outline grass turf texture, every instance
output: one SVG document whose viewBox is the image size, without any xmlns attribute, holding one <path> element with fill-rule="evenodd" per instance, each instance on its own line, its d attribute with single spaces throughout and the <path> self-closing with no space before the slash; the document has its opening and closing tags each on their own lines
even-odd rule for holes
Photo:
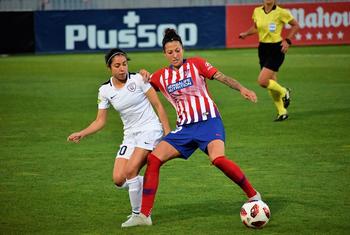
<svg viewBox="0 0 350 235">
<path fill-rule="evenodd" d="M 66 142 L 66 136 L 86 126 L 95 118 L 97 90 L 100 84 L 108 79 L 109 73 L 105 68 L 102 54 L 13 56 L 0 58 L 0 204 L 0 234 L 216 234 L 253 234 L 257 231 L 245 228 L 239 218 L 240 207 L 246 199 L 241 190 L 230 182 L 221 172 L 211 165 L 206 156 L 198 150 L 188 161 L 178 159 L 169 162 L 161 168 L 161 180 L 153 215 L 154 226 L 121 230 L 120 225 L 130 212 L 128 193 L 114 188 L 111 179 L 114 156 L 123 135 L 121 122 L 116 112 L 110 109 L 108 123 L 102 131 L 85 139 L 78 145 Z M 266 90 L 258 87 L 256 81 L 259 70 L 256 49 L 187 51 L 186 56 L 201 55 L 226 74 L 234 76 L 243 84 L 256 91 L 260 101 L 256 104 L 243 100 L 238 93 L 214 81 L 208 81 L 211 92 L 222 114 L 226 130 L 226 154 L 240 165 L 253 184 L 262 194 L 272 213 L 272 221 L 258 234 L 346 234 L 350 228 L 347 220 L 350 215 L 350 167 L 350 46 L 294 47 L 289 52 L 279 73 L 280 83 L 293 89 L 289 121 L 274 124 L 275 108 Z M 166 63 L 161 52 L 131 53 L 130 71 L 146 68 L 151 71 Z M 174 127 L 175 113 L 169 104 L 162 98 Z"/>
</svg>

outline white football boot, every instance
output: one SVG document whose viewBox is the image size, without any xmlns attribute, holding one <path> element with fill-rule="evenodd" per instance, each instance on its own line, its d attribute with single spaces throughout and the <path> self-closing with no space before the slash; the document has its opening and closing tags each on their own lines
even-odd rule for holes
<svg viewBox="0 0 350 235">
<path fill-rule="evenodd" d="M 123 228 L 137 226 L 151 226 L 152 224 L 151 216 L 147 217 L 141 213 L 139 214 L 132 214 L 126 222 L 122 223 L 121 227 Z"/>
<path fill-rule="evenodd" d="M 261 197 L 260 193 L 257 191 L 256 190 L 256 194 L 248 199 L 248 202 L 252 201 L 261 200 L 262 200 Z"/>
</svg>

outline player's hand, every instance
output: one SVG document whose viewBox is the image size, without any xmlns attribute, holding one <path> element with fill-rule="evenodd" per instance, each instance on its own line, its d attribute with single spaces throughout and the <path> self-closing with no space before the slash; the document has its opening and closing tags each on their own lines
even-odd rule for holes
<svg viewBox="0 0 350 235">
<path fill-rule="evenodd" d="M 286 54 L 288 50 L 290 45 L 284 40 L 281 42 L 281 48 L 282 46 L 281 51 L 281 52 L 285 54 L 285 52 Z"/>
<path fill-rule="evenodd" d="M 140 69 L 139 74 L 140 72 L 140 74 L 143 78 L 144 82 L 150 82 L 151 78 L 151 73 L 144 69 Z"/>
<path fill-rule="evenodd" d="M 250 100 L 252 102 L 256 103 L 257 101 L 257 97 L 254 91 L 252 91 L 246 88 L 242 87 L 240 90 L 241 95 L 246 99 Z"/>
<path fill-rule="evenodd" d="M 248 36 L 246 32 L 243 32 L 239 34 L 239 39 L 244 39 Z"/>
<path fill-rule="evenodd" d="M 79 143 L 80 141 L 83 137 L 79 132 L 75 132 L 77 133 L 72 133 L 71 135 L 67 137 L 67 141 L 70 141 L 75 143 Z"/>
</svg>

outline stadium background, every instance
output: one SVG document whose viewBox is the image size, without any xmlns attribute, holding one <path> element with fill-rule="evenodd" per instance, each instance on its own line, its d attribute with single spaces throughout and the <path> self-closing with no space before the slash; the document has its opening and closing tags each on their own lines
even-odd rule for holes
<svg viewBox="0 0 350 235">
<path fill-rule="evenodd" d="M 237 35 L 251 25 L 251 10 L 262 1 L 219 0 L 207 1 L 114 1 L 74 0 L 70 1 L 58 0 L 29 1 L 17 0 L 7 1 L 3 0 L 0 3 L 0 24 L 2 31 L 2 35 L 0 43 L 0 53 L 20 53 L 24 52 L 43 53 L 86 52 L 101 51 L 114 47 L 118 47 L 134 51 L 156 50 L 160 48 L 162 34 L 165 28 L 170 26 L 177 28 L 184 41 L 185 48 L 190 49 L 257 47 L 257 37 L 251 37 L 246 40 L 239 40 Z M 289 9 L 301 25 L 301 31 L 293 38 L 294 45 L 313 45 L 350 44 L 349 16 L 350 2 L 346 1 L 282 1 L 278 1 Z"/>
</svg>

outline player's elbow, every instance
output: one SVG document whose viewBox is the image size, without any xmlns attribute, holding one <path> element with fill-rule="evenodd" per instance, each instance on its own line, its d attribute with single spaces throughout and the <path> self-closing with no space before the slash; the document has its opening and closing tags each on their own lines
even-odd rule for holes
<svg viewBox="0 0 350 235">
<path fill-rule="evenodd" d="M 291 25 L 295 32 L 299 30 L 300 28 L 300 27 L 299 23 L 295 20 L 294 19 L 291 23 Z"/>
</svg>

